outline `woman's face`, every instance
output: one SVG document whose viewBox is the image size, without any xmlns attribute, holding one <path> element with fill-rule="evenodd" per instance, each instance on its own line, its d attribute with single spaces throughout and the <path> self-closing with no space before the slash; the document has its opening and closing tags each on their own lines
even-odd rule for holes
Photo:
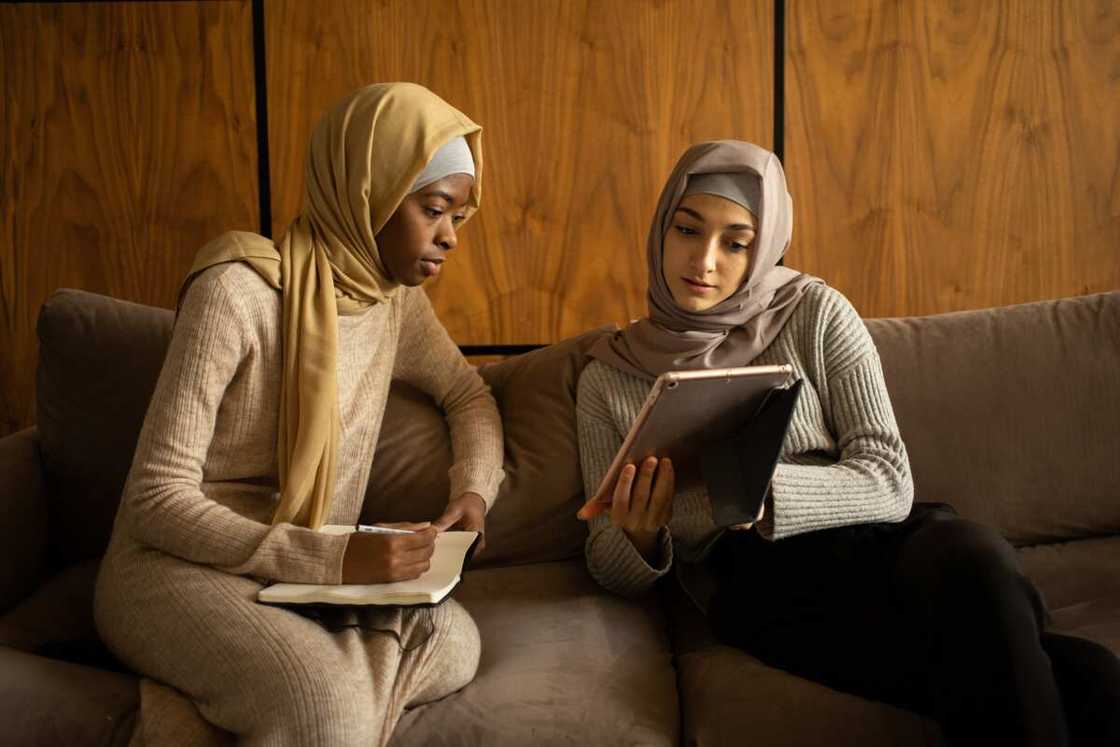
<svg viewBox="0 0 1120 747">
<path fill-rule="evenodd" d="M 456 228 L 462 221 L 474 178 L 467 174 L 452 174 L 428 185 L 414 193 L 407 195 L 376 237 L 379 253 L 391 280 L 406 286 L 419 286 L 427 279 L 438 275 L 447 253 L 457 245 Z"/>
<path fill-rule="evenodd" d="M 663 244 L 662 269 L 665 280 L 677 304 L 684 310 L 703 311 L 712 308 L 732 295 L 746 279 L 752 243 L 756 232 L 756 219 L 745 207 L 724 198 L 707 194 L 693 194 L 683 198 L 674 214 Z"/>
</svg>

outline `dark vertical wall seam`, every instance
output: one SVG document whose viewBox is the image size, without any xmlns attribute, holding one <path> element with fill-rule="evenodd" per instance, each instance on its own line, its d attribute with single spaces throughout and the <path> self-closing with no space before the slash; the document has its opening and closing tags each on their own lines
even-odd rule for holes
<svg viewBox="0 0 1120 747">
<path fill-rule="evenodd" d="M 271 204 L 268 121 L 266 59 L 265 48 L 264 0 L 252 0 L 252 22 L 257 138 L 260 225 L 260 234 L 271 238 Z"/>
<path fill-rule="evenodd" d="M 773 112 L 774 119 L 773 130 L 773 151 L 785 165 L 784 150 L 784 117 L 785 81 L 785 0 L 775 0 L 774 9 L 774 58 L 773 62 L 774 78 L 773 89 L 774 93 Z"/>
</svg>

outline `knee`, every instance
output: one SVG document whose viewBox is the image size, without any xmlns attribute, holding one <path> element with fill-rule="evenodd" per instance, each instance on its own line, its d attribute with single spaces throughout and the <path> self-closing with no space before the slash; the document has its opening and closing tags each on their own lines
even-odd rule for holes
<svg viewBox="0 0 1120 747">
<path fill-rule="evenodd" d="M 437 650 L 433 651 L 433 655 L 441 664 L 447 684 L 451 691 L 460 689 L 473 680 L 478 668 L 481 652 L 481 643 L 480 636 L 476 623 L 467 611 L 453 599 L 439 607 L 435 622 L 436 632 L 442 632 L 441 640 L 437 642 Z"/>
<path fill-rule="evenodd" d="M 416 693 L 410 698 L 409 706 L 417 705 L 444 697 L 463 688 L 473 680 L 477 672 L 481 651 L 481 642 L 477 626 L 467 611 L 453 600 L 449 600 L 431 611 L 432 628 L 430 637 L 424 645 L 422 671 Z"/>
<path fill-rule="evenodd" d="M 965 520 L 956 519 L 934 523 L 915 534 L 905 551 L 910 580 L 918 580 L 925 593 L 962 602 L 969 600 L 989 600 L 1022 593 L 1029 585 L 1021 571 L 1015 550 L 995 529 Z"/>
<path fill-rule="evenodd" d="M 333 745 L 375 744 L 377 739 L 376 724 L 367 715 L 375 697 L 366 684 L 346 675 L 345 669 L 320 666 L 312 656 L 301 660 L 285 662 L 284 668 L 272 673 L 267 680 L 271 685 L 254 696 L 267 712 L 260 714 L 257 734 L 264 738 L 247 740 L 266 744 Z"/>
</svg>

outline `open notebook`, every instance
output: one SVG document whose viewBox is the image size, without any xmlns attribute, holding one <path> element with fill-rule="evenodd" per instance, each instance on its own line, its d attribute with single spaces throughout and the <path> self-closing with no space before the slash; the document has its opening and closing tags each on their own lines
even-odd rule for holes
<svg viewBox="0 0 1120 747">
<path fill-rule="evenodd" d="M 473 531 L 446 531 L 437 536 L 429 570 L 416 579 L 384 584 L 344 584 L 334 585 L 278 583 L 262 588 L 258 595 L 258 601 L 270 604 L 298 605 L 309 604 L 354 605 L 395 605 L 404 606 L 437 604 L 447 597 L 460 582 L 461 574 L 479 535 Z M 354 527 L 342 525 L 325 525 L 319 530 L 334 534 L 347 534 L 354 531 Z"/>
</svg>

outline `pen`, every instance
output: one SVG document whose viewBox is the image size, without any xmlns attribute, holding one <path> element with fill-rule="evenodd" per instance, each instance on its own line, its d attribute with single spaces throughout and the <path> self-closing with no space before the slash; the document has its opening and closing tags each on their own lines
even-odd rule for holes
<svg viewBox="0 0 1120 747">
<path fill-rule="evenodd" d="M 356 527 L 356 532 L 391 534 L 409 534 L 413 533 L 412 530 L 378 526 L 358 524 Z"/>
</svg>

